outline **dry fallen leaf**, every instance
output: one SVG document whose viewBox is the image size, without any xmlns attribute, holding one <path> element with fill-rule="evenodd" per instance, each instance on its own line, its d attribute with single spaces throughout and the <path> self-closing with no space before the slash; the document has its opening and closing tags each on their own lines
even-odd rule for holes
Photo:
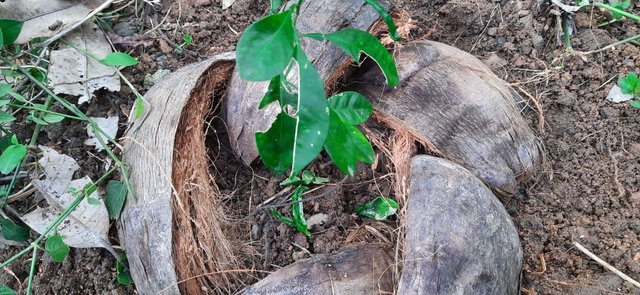
<svg viewBox="0 0 640 295">
<path fill-rule="evenodd" d="M 75 96 L 79 96 L 78 105 L 88 101 L 94 96 L 93 92 L 102 88 L 116 92 L 120 90 L 120 80 L 114 67 L 104 65 L 92 59 L 81 52 L 63 44 L 60 49 L 51 51 L 49 74 L 49 82 L 51 86 L 56 94 L 66 94 Z M 65 38 L 75 46 L 90 53 L 98 58 L 103 58 L 107 55 L 112 52 L 111 48 L 103 33 L 93 24 L 83 24 L 80 29 L 73 32 Z"/>
<path fill-rule="evenodd" d="M 36 180 L 32 183 L 46 199 L 48 206 L 44 207 L 39 207 L 21 217 L 22 221 L 38 233 L 43 233 L 53 222 L 77 197 L 69 191 L 73 188 L 80 190 L 93 181 L 88 177 L 71 180 L 74 173 L 79 167 L 75 160 L 52 149 L 41 146 L 44 155 L 39 163 L 43 168 L 46 178 L 42 180 Z M 108 235 L 109 222 L 107 210 L 100 193 L 97 189 L 88 197 L 84 198 L 78 206 L 71 214 L 58 228 L 58 233 L 63 237 L 63 241 L 69 246 L 81 248 L 101 247 L 115 253 L 108 242 Z M 89 199 L 93 199 L 94 204 L 90 204 Z"/>
<path fill-rule="evenodd" d="M 102 129 L 110 138 L 115 139 L 117 133 L 118 127 L 118 116 L 113 116 L 105 118 L 94 117 L 90 117 L 90 119 L 94 120 L 100 129 Z M 96 135 L 88 125 L 87 132 L 89 138 L 83 143 L 86 145 L 94 146 L 98 152 L 104 150 L 100 142 L 96 136 L 99 136 L 102 141 L 106 143 L 108 140 L 101 134 Z"/>
<path fill-rule="evenodd" d="M 73 25 L 87 16 L 93 10 L 101 5 L 105 1 L 95 0 L 76 1 L 62 0 L 50 0 L 46 1 L 38 0 L 21 0 L 17 1 L 5 1 L 0 4 L 0 19 L 10 19 L 19 20 L 24 22 L 22 30 L 15 43 L 20 44 L 28 42 L 32 39 L 38 37 L 49 37 L 66 28 Z"/>
<path fill-rule="evenodd" d="M 230 7 L 236 0 L 222 0 L 222 9 L 226 9 Z"/>
</svg>

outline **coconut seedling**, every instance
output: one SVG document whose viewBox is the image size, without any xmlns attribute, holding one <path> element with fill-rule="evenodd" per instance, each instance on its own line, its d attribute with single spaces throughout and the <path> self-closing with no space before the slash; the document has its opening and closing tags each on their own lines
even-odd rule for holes
<svg viewBox="0 0 640 295">
<path fill-rule="evenodd" d="M 287 186 L 297 186 L 292 196 L 292 218 L 285 217 L 273 209 L 273 214 L 286 224 L 309 236 L 302 206 L 302 196 L 310 184 L 318 183 L 317 178 L 304 170 L 324 149 L 338 168 L 346 175 L 353 176 L 356 171 L 358 162 L 374 163 L 374 152 L 372 146 L 356 126 L 364 123 L 372 113 L 372 105 L 363 95 L 351 91 L 339 93 L 327 98 L 322 79 L 301 46 L 301 38 L 329 41 L 341 49 L 359 64 L 362 52 L 375 61 L 385 76 L 387 85 L 396 86 L 399 82 L 397 70 L 392 56 L 376 37 L 363 30 L 348 28 L 328 33 L 317 33 L 301 34 L 296 26 L 302 0 L 282 9 L 283 0 L 271 0 L 270 15 L 258 20 L 245 30 L 237 45 L 237 69 L 241 78 L 248 81 L 269 81 L 268 89 L 258 107 L 262 109 L 271 104 L 278 103 L 279 113 L 269 129 L 255 134 L 256 143 L 259 155 L 264 165 L 278 176 L 288 172 L 288 178 L 280 185 Z M 390 36 L 395 40 L 399 39 L 392 17 L 374 0 L 366 0 L 381 15 L 388 27 Z"/>
</svg>

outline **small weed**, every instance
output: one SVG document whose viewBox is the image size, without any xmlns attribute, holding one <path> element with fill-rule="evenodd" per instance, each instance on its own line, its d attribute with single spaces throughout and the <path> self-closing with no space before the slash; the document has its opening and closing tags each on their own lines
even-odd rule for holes
<svg viewBox="0 0 640 295">
<path fill-rule="evenodd" d="M 635 95 L 634 96 L 636 100 L 633 101 L 629 104 L 632 106 L 640 109 L 640 77 L 635 73 L 631 72 L 624 77 L 618 79 L 617 83 L 623 93 Z"/>
<path fill-rule="evenodd" d="M 363 217 L 370 218 L 378 220 L 384 220 L 393 215 L 394 215 L 399 208 L 399 204 L 392 199 L 380 196 L 378 196 L 373 200 L 367 203 L 359 205 L 355 209 L 355 213 Z"/>
</svg>

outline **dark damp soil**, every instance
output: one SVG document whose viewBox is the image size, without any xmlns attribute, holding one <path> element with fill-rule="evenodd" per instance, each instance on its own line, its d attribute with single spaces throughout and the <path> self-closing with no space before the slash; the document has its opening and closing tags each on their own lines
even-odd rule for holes
<svg viewBox="0 0 640 295">
<path fill-rule="evenodd" d="M 577 241 L 621 271 L 636 279 L 640 277 L 640 185 L 637 176 L 640 171 L 640 112 L 624 103 L 616 104 L 605 100 L 606 95 L 619 76 L 640 69 L 640 48 L 634 45 L 621 45 L 612 50 L 582 58 L 576 55 L 567 56 L 558 41 L 555 16 L 546 1 L 519 0 L 496 2 L 485 0 L 396 0 L 396 7 L 407 12 L 416 26 L 409 39 L 426 38 L 455 46 L 471 53 L 488 64 L 495 73 L 514 86 L 528 101 L 529 107 L 523 110 L 545 146 L 545 165 L 532 180 L 524 183 L 518 195 L 502 199 L 518 228 L 524 253 L 522 294 L 640 294 L 640 292 L 575 249 L 572 242 Z M 358 176 L 342 182 L 343 176 L 326 160 L 311 165 L 312 170 L 331 179 L 330 184 L 318 188 L 313 194 L 325 194 L 322 198 L 305 203 L 306 218 L 320 220 L 312 229 L 313 235 L 310 239 L 273 219 L 267 210 L 255 211 L 256 207 L 275 195 L 282 195 L 268 204 L 282 204 L 287 194 L 281 193 L 280 180 L 261 167 L 245 168 L 226 151 L 225 131 L 209 132 L 210 153 L 220 189 L 228 197 L 227 204 L 239 208 L 235 214 L 247 221 L 246 234 L 252 241 L 253 256 L 246 259 L 255 263 L 255 269 L 273 270 L 314 253 L 329 253 L 347 242 L 352 232 L 368 222 L 352 214 L 354 207 L 381 194 L 393 196 L 391 178 L 383 167 L 373 169 L 363 166 Z M 153 28 L 150 44 L 115 44 L 121 50 L 131 51 L 142 62 L 124 73 L 143 94 L 164 69 L 171 71 L 214 54 L 235 49 L 239 33 L 249 24 L 267 11 L 268 5 L 262 1 L 239 0 L 230 8 L 223 11 L 218 1 L 167 2 L 164 7 L 140 10 L 136 17 L 132 10 L 115 20 L 114 34 L 124 37 L 137 36 Z M 106 251 L 98 249 L 72 249 L 70 256 L 64 263 L 53 263 L 46 254 L 38 263 L 34 294 L 135 294 L 134 288 L 119 286 L 115 280 L 114 260 Z M 575 17 L 577 34 L 571 38 L 574 50 L 585 51 L 597 49 L 640 32 L 638 25 L 628 20 L 597 28 L 599 24 L 611 18 L 607 13 L 595 10 L 578 13 Z M 94 157 L 82 143 L 86 137 L 84 126 L 72 123 L 45 129 L 39 143 L 51 146 L 74 157 L 82 167 L 80 174 L 96 178 L 102 171 L 101 157 Z M 119 113 L 122 124 L 118 136 L 123 134 L 133 95 L 126 87 L 118 94 L 101 93 L 85 110 L 95 116 Z M 0 277 L 0 283 L 17 288 L 26 282 L 31 258 L 26 257 L 12 264 Z M 193 36 L 193 44 L 178 52 L 174 46 L 182 43 L 185 33 Z M 0 252 L 0 260 L 4 261 L 20 249 L 10 248 Z M 32 132 L 25 126 L 19 138 L 28 138 Z M 288 207 L 276 208 L 286 214 Z M 535 107 L 534 98 L 541 109 Z"/>
</svg>

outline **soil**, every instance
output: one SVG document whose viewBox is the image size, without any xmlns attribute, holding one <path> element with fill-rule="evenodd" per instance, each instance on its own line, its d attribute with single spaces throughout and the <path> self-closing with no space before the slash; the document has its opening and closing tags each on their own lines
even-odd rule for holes
<svg viewBox="0 0 640 295">
<path fill-rule="evenodd" d="M 640 171 L 640 112 L 624 103 L 614 104 L 604 99 L 619 75 L 640 70 L 640 48 L 629 44 L 583 58 L 576 54 L 568 55 L 558 41 L 555 16 L 548 2 L 527 0 L 500 1 L 476 0 L 396 0 L 396 7 L 409 13 L 416 26 L 409 39 L 425 38 L 449 44 L 470 52 L 488 64 L 495 73 L 514 86 L 523 97 L 523 113 L 538 132 L 546 154 L 545 164 L 533 179 L 524 184 L 516 196 L 501 198 L 519 231 L 524 254 L 522 294 L 640 294 L 638 290 L 575 249 L 572 242 L 577 241 L 619 270 L 636 279 L 640 278 L 640 186 L 636 176 Z M 252 241 L 246 259 L 255 269 L 271 271 L 314 253 L 327 253 L 337 249 L 351 238 L 358 237 L 367 225 L 378 233 L 395 226 L 395 222 L 375 223 L 352 215 L 354 207 L 381 194 L 393 196 L 392 181 L 383 157 L 375 170 L 363 166 L 358 177 L 342 181 L 343 177 L 325 158 L 310 166 L 317 175 L 330 177 L 332 184 L 321 186 L 313 194 L 326 194 L 322 198 L 304 203 L 307 216 L 326 220 L 312 228 L 314 235 L 309 239 L 275 220 L 266 210 L 255 212 L 255 207 L 281 192 L 280 180 L 258 165 L 247 169 L 229 154 L 221 120 L 213 118 L 215 129 L 208 133 L 214 173 L 228 206 L 236 208 L 235 217 L 247 225 L 244 232 Z M 157 10 L 149 9 L 117 19 L 114 33 L 124 37 L 137 35 L 161 24 L 158 29 L 150 33 L 154 40 L 151 46 L 117 44 L 118 49 L 132 52 L 142 62 L 124 73 L 143 94 L 150 86 L 151 75 L 161 70 L 172 70 L 219 52 L 234 50 L 240 32 L 254 20 L 267 12 L 268 5 L 265 1 L 238 0 L 227 10 L 221 10 L 219 1 L 167 4 Z M 114 259 L 103 249 L 72 249 L 70 256 L 64 263 L 53 263 L 45 254 L 40 261 L 35 282 L 35 294 L 135 294 L 134 288 L 121 286 L 115 281 Z M 575 15 L 576 33 L 572 38 L 573 50 L 585 51 L 597 49 L 640 32 L 637 25 L 628 20 L 597 28 L 599 24 L 611 18 L 607 13 L 588 9 Z M 93 158 L 82 144 L 87 135 L 79 124 L 66 123 L 44 132 L 39 144 L 53 146 L 77 159 L 83 168 L 77 173 L 95 178 L 100 175 L 102 153 Z M 120 114 L 122 126 L 118 136 L 123 134 L 133 95 L 126 89 L 117 94 L 100 93 L 87 109 L 93 115 Z M 31 260 L 26 257 L 10 265 L 9 269 L 19 280 L 6 271 L 0 275 L 0 282 L 18 289 L 19 281 L 25 283 Z M 180 53 L 171 48 L 182 43 L 184 34 L 192 34 L 194 42 Z M 18 252 L 17 247 L 0 253 L 1 262 Z M 392 234 L 380 236 L 363 235 L 378 242 L 393 238 Z M 30 137 L 29 129 L 19 127 L 21 140 Z M 286 194 L 282 194 L 272 204 L 282 203 Z M 277 208 L 285 215 L 288 207 Z"/>
</svg>

